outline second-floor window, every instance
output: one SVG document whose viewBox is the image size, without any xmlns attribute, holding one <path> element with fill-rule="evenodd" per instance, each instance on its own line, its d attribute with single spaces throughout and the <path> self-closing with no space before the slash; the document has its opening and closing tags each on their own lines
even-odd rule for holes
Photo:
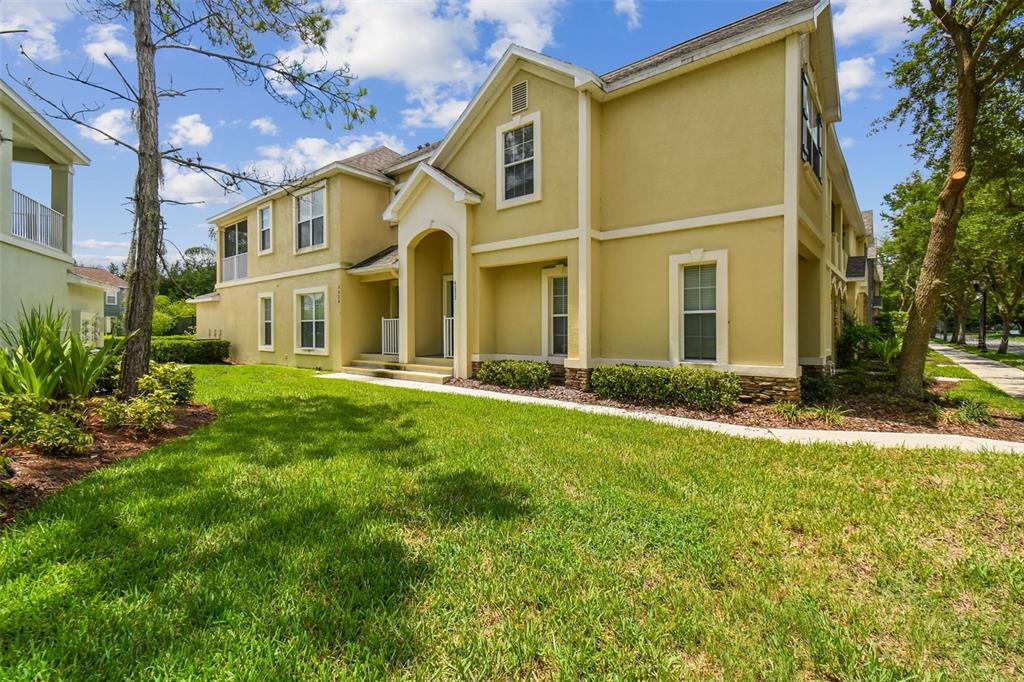
<svg viewBox="0 0 1024 682">
<path fill-rule="evenodd" d="M 802 159 L 810 164 L 816 176 L 820 179 L 822 175 L 822 144 L 821 140 L 822 128 L 822 119 L 813 98 L 807 73 L 803 71 L 802 76 Z"/>
<path fill-rule="evenodd" d="M 325 215 L 325 188 L 322 187 L 301 195 L 297 199 L 297 231 L 296 238 L 297 250 L 309 249 L 325 244 L 325 233 L 324 229 Z"/>
<path fill-rule="evenodd" d="M 503 133 L 504 197 L 506 201 L 534 194 L 534 124 L 530 123 L 526 125 Z"/>
<path fill-rule="evenodd" d="M 247 255 L 248 251 L 247 240 L 247 222 L 243 221 L 224 229 L 223 233 L 222 254 L 222 282 L 247 277 Z"/>
<path fill-rule="evenodd" d="M 267 205 L 259 208 L 257 215 L 258 219 L 259 241 L 259 253 L 266 253 L 272 251 L 272 223 L 271 206 Z"/>
</svg>

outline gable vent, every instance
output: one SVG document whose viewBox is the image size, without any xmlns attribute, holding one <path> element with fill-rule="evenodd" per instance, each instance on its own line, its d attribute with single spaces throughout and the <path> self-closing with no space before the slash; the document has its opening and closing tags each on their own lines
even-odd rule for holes
<svg viewBox="0 0 1024 682">
<path fill-rule="evenodd" d="M 528 81 L 522 81 L 512 86 L 511 91 L 511 113 L 514 114 L 524 111 L 528 108 Z"/>
</svg>

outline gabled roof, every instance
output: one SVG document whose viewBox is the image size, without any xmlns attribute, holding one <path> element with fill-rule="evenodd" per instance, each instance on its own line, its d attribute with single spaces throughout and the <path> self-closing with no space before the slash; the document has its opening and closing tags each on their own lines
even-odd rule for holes
<svg viewBox="0 0 1024 682">
<path fill-rule="evenodd" d="M 10 110 L 18 121 L 23 125 L 36 137 L 45 142 L 48 149 L 41 150 L 48 154 L 57 153 L 60 157 L 57 161 L 80 165 L 90 165 L 90 159 L 54 127 L 43 115 L 30 105 L 4 81 L 0 78 L 0 105 Z M 11 131 L 3 131 L 9 136 Z"/>
<path fill-rule="evenodd" d="M 481 195 L 453 176 L 427 163 L 420 163 L 413 172 L 406 184 L 385 209 L 383 219 L 390 222 L 397 222 L 401 210 L 422 184 L 432 180 L 451 192 L 455 202 L 466 204 L 478 204 L 481 200 Z"/>
<path fill-rule="evenodd" d="M 421 145 L 411 152 L 401 156 L 389 166 L 382 170 L 388 174 L 393 174 L 398 171 L 419 161 L 427 159 L 430 155 L 440 144 L 442 140 L 438 140 L 433 142 Z"/>
<path fill-rule="evenodd" d="M 340 163 L 355 167 L 370 172 L 379 173 L 388 167 L 396 163 L 398 159 L 403 156 L 399 153 L 385 146 L 381 145 L 366 152 L 341 160 Z"/>
<path fill-rule="evenodd" d="M 127 288 L 128 284 L 125 280 L 103 268 L 86 266 L 75 266 L 71 268 L 74 273 L 82 277 L 96 281 L 109 286 L 120 288 Z"/>
</svg>

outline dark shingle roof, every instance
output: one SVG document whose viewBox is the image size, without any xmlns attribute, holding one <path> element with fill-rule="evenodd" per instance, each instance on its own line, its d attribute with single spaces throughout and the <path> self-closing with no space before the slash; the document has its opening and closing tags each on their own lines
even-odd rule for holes
<svg viewBox="0 0 1024 682">
<path fill-rule="evenodd" d="M 365 152 L 339 161 L 346 165 L 352 166 L 370 172 L 379 173 L 384 169 L 394 164 L 396 160 L 402 156 L 397 152 L 385 146 L 380 146 Z"/>
<path fill-rule="evenodd" d="M 610 83 L 627 78 L 637 73 L 664 63 L 683 58 L 701 49 L 758 28 L 796 13 L 816 6 L 820 0 L 790 0 L 739 20 L 730 24 L 693 38 L 650 56 L 618 68 L 601 76 L 603 82 Z"/>
<path fill-rule="evenodd" d="M 359 262 L 349 268 L 349 270 L 353 270 L 375 266 L 390 266 L 397 265 L 398 261 L 398 249 L 397 245 L 392 245 L 362 261 Z"/>
<path fill-rule="evenodd" d="M 409 160 L 433 151 L 440 145 L 441 140 L 421 145 L 414 150 L 395 159 L 388 167 L 391 167 L 399 165 Z"/>
<path fill-rule="evenodd" d="M 850 256 L 847 261 L 846 276 L 849 279 L 855 279 L 864 278 L 866 273 L 866 256 Z"/>
<path fill-rule="evenodd" d="M 121 288 L 127 288 L 127 281 L 103 268 L 84 266 L 75 266 L 70 269 L 79 276 L 111 286 Z"/>
</svg>

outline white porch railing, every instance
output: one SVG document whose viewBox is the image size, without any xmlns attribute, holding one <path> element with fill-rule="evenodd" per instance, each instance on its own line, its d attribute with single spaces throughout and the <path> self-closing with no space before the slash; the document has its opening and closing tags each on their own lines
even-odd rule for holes
<svg viewBox="0 0 1024 682">
<path fill-rule="evenodd" d="M 12 190 L 13 197 L 12 224 L 12 235 L 26 239 L 61 251 L 65 249 L 64 228 L 64 215 L 17 191 Z"/>
<path fill-rule="evenodd" d="M 381 318 L 381 353 L 384 355 L 398 355 L 399 351 L 399 318 Z"/>
<path fill-rule="evenodd" d="M 443 320 L 443 354 L 445 358 L 454 358 L 454 326 L 455 318 L 446 316 L 442 318 Z"/>
<path fill-rule="evenodd" d="M 222 258 L 221 281 L 229 281 L 247 277 L 247 253 Z"/>
</svg>

